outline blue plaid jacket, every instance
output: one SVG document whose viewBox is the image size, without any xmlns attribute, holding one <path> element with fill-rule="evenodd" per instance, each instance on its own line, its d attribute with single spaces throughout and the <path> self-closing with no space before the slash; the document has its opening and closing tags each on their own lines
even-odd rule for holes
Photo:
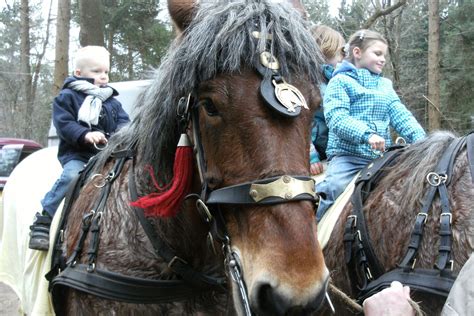
<svg viewBox="0 0 474 316">
<path fill-rule="evenodd" d="M 371 159 L 378 157 L 371 149 L 368 143 L 369 136 L 376 134 L 384 138 L 386 142 L 386 147 L 391 146 L 390 126 L 409 143 L 414 142 L 425 137 L 425 133 L 423 129 L 411 113 L 401 102 L 393 88 L 391 81 L 363 68 L 357 69 L 351 62 L 344 61 L 337 66 L 324 94 L 324 113 L 329 130 L 327 153 L 329 159 L 337 155 L 353 155 Z"/>
</svg>

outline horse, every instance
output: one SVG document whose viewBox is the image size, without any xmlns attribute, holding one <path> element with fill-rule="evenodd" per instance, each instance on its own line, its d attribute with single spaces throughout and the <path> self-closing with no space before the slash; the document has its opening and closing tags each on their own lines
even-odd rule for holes
<svg viewBox="0 0 474 316">
<path fill-rule="evenodd" d="M 384 273 L 397 268 L 406 253 L 415 221 L 420 212 L 426 193 L 431 186 L 426 176 L 434 171 L 441 157 L 451 143 L 459 138 L 452 133 L 445 131 L 435 131 L 423 140 L 413 144 L 403 151 L 393 165 L 384 169 L 380 179 L 367 198 L 363 206 L 367 229 L 374 252 L 380 263 Z M 469 161 L 473 159 L 474 153 L 464 148 L 457 156 L 454 162 L 452 175 L 447 189 L 452 216 L 452 242 L 451 251 L 452 267 L 454 274 L 458 272 L 474 250 L 474 211 L 472 203 L 474 195 L 473 175 L 469 169 Z M 354 203 L 348 202 L 338 218 L 324 251 L 324 257 L 334 285 L 345 293 L 357 299 L 357 291 L 352 288 L 349 269 L 344 261 L 345 247 L 344 239 L 346 221 L 353 211 Z M 438 250 L 440 242 L 440 219 L 441 199 L 436 197 L 431 206 L 424 227 L 422 241 L 414 264 L 415 268 L 432 269 L 437 262 Z M 412 288 L 411 295 L 415 301 L 420 302 L 421 309 L 429 315 L 439 315 L 445 300 L 436 295 L 422 292 Z M 338 315 L 353 314 L 353 310 L 340 298 L 332 296 Z M 321 314 L 330 314 L 327 310 Z"/>
<path fill-rule="evenodd" d="M 50 278 L 56 313 L 71 315 L 117 314 L 163 315 L 202 314 L 281 315 L 316 311 L 324 303 L 329 274 L 318 242 L 314 211 L 315 202 L 314 183 L 309 176 L 308 152 L 311 120 L 321 98 L 315 87 L 319 83 L 321 55 L 308 30 L 307 22 L 289 4 L 264 0 L 202 1 L 198 2 L 168 0 L 168 7 L 178 34 L 155 74 L 155 79 L 137 102 L 136 115 L 131 124 L 113 135 L 104 149 L 89 163 L 78 182 L 81 189 L 73 192 L 73 198 L 67 199 L 60 230 L 52 248 L 63 255 L 53 260 Z M 149 289 L 150 284 L 160 284 L 159 295 Z M 102 285 L 111 291 L 97 291 Z"/>
</svg>

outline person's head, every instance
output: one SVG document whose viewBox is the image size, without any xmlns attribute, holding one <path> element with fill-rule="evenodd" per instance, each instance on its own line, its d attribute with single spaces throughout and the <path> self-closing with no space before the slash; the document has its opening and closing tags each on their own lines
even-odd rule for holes
<svg viewBox="0 0 474 316">
<path fill-rule="evenodd" d="M 359 30 L 350 37 L 348 44 L 348 54 L 346 59 L 354 64 L 358 68 L 365 68 L 373 73 L 380 74 L 385 64 L 385 57 L 387 52 L 388 46 L 386 39 L 382 35 L 377 32 L 368 30 Z"/>
<path fill-rule="evenodd" d="M 323 25 L 316 25 L 310 28 L 312 34 L 325 58 L 327 63 L 335 67 L 338 62 L 341 62 L 344 56 L 343 49 L 345 44 L 345 40 L 341 34 L 335 30 L 327 26 Z"/>
<path fill-rule="evenodd" d="M 94 84 L 98 86 L 106 85 L 109 81 L 109 67 L 110 69 L 109 53 L 104 47 L 100 46 L 86 46 L 81 48 L 76 52 L 75 57 L 75 66 L 74 75 L 80 77 L 90 78 L 94 79 Z"/>
</svg>

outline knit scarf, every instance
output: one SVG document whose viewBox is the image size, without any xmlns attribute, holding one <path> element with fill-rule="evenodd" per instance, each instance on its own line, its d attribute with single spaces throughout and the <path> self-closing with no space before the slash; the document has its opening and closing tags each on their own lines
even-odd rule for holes
<svg viewBox="0 0 474 316">
<path fill-rule="evenodd" d="M 92 124 L 97 126 L 102 107 L 102 103 L 112 96 L 114 90 L 110 87 L 101 88 L 85 80 L 78 80 L 70 83 L 69 88 L 73 89 L 73 90 L 87 94 L 87 96 L 84 100 L 79 110 L 78 115 L 78 121 L 86 123 L 90 128 Z"/>
</svg>

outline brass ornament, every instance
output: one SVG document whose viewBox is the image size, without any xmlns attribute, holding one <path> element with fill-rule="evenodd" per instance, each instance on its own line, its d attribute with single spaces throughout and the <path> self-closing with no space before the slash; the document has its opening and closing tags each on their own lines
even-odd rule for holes
<svg viewBox="0 0 474 316">
<path fill-rule="evenodd" d="M 278 84 L 274 79 L 273 83 L 275 87 L 275 93 L 276 97 L 281 104 L 286 108 L 288 112 L 295 112 L 295 107 L 302 107 L 306 109 L 309 109 L 306 102 L 304 97 L 298 89 L 292 85 L 289 84 L 284 81 Z"/>
<path fill-rule="evenodd" d="M 275 70 L 279 70 L 280 68 L 280 66 L 278 60 L 269 52 L 265 52 L 267 51 L 260 53 L 260 61 L 263 66 L 270 69 Z"/>
<path fill-rule="evenodd" d="M 258 39 L 262 38 L 262 36 L 260 32 L 258 31 L 254 31 L 251 33 L 254 38 Z M 273 40 L 273 38 L 272 34 L 268 34 L 265 36 L 265 40 L 271 40 L 269 41 Z"/>
<path fill-rule="evenodd" d="M 316 196 L 315 189 L 315 181 L 311 179 L 312 180 L 300 180 L 287 175 L 285 175 L 272 182 L 265 184 L 252 184 L 249 191 L 249 194 L 256 203 L 266 198 L 271 197 L 279 197 L 286 200 L 290 200 L 295 197 L 301 194 L 308 194 L 314 197 Z"/>
</svg>

